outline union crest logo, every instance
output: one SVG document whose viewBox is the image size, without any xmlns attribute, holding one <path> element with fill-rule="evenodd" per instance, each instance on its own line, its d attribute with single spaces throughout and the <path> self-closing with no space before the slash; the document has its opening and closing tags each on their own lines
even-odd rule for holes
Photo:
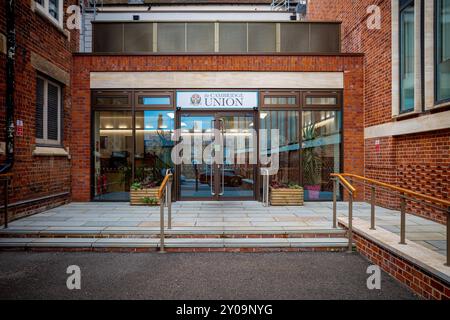
<svg viewBox="0 0 450 320">
<path fill-rule="evenodd" d="M 199 106 L 201 102 L 201 96 L 198 94 L 193 94 L 190 99 L 192 105 L 195 106 Z"/>
</svg>

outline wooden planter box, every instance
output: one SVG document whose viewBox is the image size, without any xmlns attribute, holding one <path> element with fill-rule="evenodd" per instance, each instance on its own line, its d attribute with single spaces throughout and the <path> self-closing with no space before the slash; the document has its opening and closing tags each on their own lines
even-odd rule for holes
<svg viewBox="0 0 450 320">
<path fill-rule="evenodd" d="M 153 188 L 134 190 L 130 190 L 130 204 L 133 205 L 150 205 L 152 204 L 147 204 L 143 202 L 143 198 L 145 198 L 145 197 L 158 199 L 157 203 L 152 205 L 159 205 L 158 193 L 159 187 L 157 188 Z"/>
<path fill-rule="evenodd" d="M 302 206 L 304 203 L 304 193 L 303 188 L 297 189 L 283 188 L 275 189 L 270 187 L 270 204 L 274 206 Z"/>
</svg>

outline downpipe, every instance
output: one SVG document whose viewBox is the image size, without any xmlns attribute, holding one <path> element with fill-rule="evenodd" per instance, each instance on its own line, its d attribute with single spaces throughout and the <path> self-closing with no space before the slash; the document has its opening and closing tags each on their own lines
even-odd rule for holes
<svg viewBox="0 0 450 320">
<path fill-rule="evenodd" d="M 15 25 L 15 0 L 5 0 L 6 11 L 7 33 L 7 49 L 6 72 L 6 108 L 5 112 L 6 146 L 6 159 L 5 163 L 0 165 L 0 173 L 6 173 L 12 169 L 14 162 L 14 93 L 15 85 L 14 81 L 15 75 L 14 69 L 16 48 Z"/>
</svg>

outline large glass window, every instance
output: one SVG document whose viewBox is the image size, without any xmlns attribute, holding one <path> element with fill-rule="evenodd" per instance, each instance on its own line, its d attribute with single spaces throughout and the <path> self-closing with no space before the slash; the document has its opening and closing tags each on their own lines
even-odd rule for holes
<svg viewBox="0 0 450 320">
<path fill-rule="evenodd" d="M 341 125 L 341 111 L 302 111 L 302 157 L 303 179 L 303 185 L 305 192 L 305 200 L 332 200 L 333 189 L 330 174 L 340 172 Z"/>
<path fill-rule="evenodd" d="M 279 170 L 276 176 L 271 178 L 272 180 L 285 184 L 300 184 L 300 150 L 299 121 L 300 111 L 295 111 L 282 110 L 278 111 L 260 111 L 260 129 L 266 129 L 268 141 L 267 146 L 267 150 L 260 149 L 260 153 L 268 156 L 272 147 L 270 129 L 279 129 Z"/>
<path fill-rule="evenodd" d="M 414 109 L 414 62 L 415 58 L 414 21 L 414 1 L 410 0 L 401 0 L 400 3 L 400 112 L 406 112 Z"/>
<path fill-rule="evenodd" d="M 98 200 L 113 201 L 129 201 L 129 196 L 130 185 L 132 178 L 132 174 L 131 157 L 133 149 L 133 141 L 132 116 L 131 111 L 97 111 L 94 116 L 95 118 L 95 130 L 94 137 L 95 141 L 94 160 L 94 199 Z"/>
<path fill-rule="evenodd" d="M 166 110 L 147 110 L 145 111 L 137 111 L 135 117 L 135 137 L 136 141 L 135 162 L 135 182 L 142 182 L 147 185 L 159 186 L 165 175 L 166 170 L 173 167 L 171 159 L 171 151 L 173 146 L 173 142 L 171 138 L 174 131 L 174 120 L 175 116 L 174 111 Z"/>
<path fill-rule="evenodd" d="M 437 28 L 436 33 L 437 38 L 436 45 L 436 60 L 437 64 L 436 69 L 436 100 L 441 101 L 450 99 L 450 0 L 436 0 L 437 8 L 437 20 L 436 24 Z"/>
</svg>

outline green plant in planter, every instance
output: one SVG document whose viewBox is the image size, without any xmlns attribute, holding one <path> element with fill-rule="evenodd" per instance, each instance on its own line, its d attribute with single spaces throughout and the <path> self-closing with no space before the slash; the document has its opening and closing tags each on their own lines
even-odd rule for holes
<svg viewBox="0 0 450 320">
<path fill-rule="evenodd" d="M 142 188 L 142 186 L 140 182 L 135 182 L 131 185 L 130 189 L 131 187 L 131 190 L 135 191 L 143 189 Z"/>
<path fill-rule="evenodd" d="M 300 185 L 292 183 L 289 183 L 288 186 L 289 189 L 302 189 L 302 187 Z"/>
<path fill-rule="evenodd" d="M 143 203 L 149 205 L 156 205 L 158 201 L 156 198 L 150 197 L 143 197 L 142 200 Z"/>
<path fill-rule="evenodd" d="M 322 161 L 320 157 L 315 150 L 315 147 L 305 147 L 302 151 L 302 157 L 304 177 L 304 185 L 320 185 L 321 181 L 321 171 Z M 313 141 L 317 136 L 315 125 L 310 125 L 303 128 L 303 139 L 304 143 L 309 141 Z"/>
</svg>

